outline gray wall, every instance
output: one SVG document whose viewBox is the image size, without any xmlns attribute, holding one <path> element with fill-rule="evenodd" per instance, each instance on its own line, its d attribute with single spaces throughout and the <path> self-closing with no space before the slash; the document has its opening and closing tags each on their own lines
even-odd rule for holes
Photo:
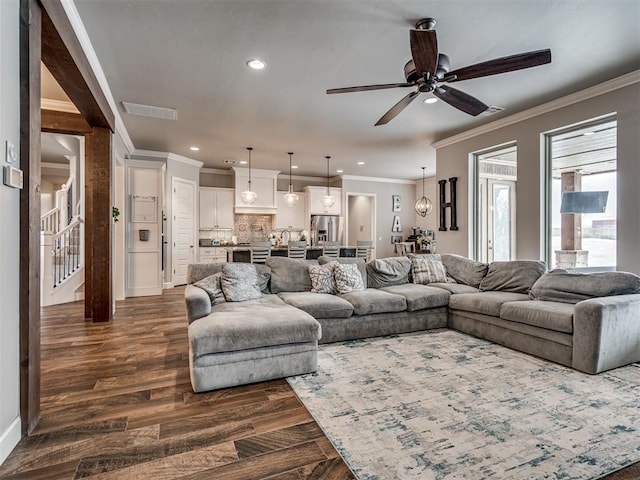
<svg viewBox="0 0 640 480">
<path fill-rule="evenodd" d="M 391 235 L 402 235 L 404 239 L 411 234 L 411 227 L 415 225 L 415 216 L 413 206 L 416 200 L 415 193 L 415 185 L 411 183 L 391 183 L 371 181 L 353 180 L 347 178 L 342 181 L 342 193 L 343 217 L 346 211 L 346 193 L 372 193 L 376 195 L 375 207 L 376 211 L 376 238 L 374 254 L 376 258 L 381 258 L 394 255 L 394 248 L 391 242 Z M 392 233 L 393 215 L 399 215 L 403 229 L 401 233 Z M 392 195 L 401 195 L 401 212 L 392 212 Z"/>
<path fill-rule="evenodd" d="M 20 438 L 21 428 L 19 414 L 19 254 L 19 190 L 2 185 L 0 187 L 0 223 L 2 230 L 0 238 L 0 303 L 2 310 L 0 317 L 0 414 L 0 463 L 6 458 Z M 18 150 L 20 137 L 19 126 L 19 102 L 20 98 L 19 81 L 19 0 L 1 0 L 0 5 L 0 63 L 2 67 L 0 86 L 0 136 L 2 157 L 0 161 L 0 165 L 5 166 L 5 141 L 9 139 Z M 19 161 L 15 166 L 20 168 Z"/>
<path fill-rule="evenodd" d="M 541 185 L 543 158 L 541 133 L 582 122 L 586 120 L 617 112 L 618 127 L 617 144 L 618 160 L 617 222 L 618 226 L 617 255 L 618 269 L 640 274 L 640 191 L 638 185 L 640 179 L 640 84 L 635 84 L 582 101 L 437 149 L 437 179 L 447 179 L 453 176 L 458 176 L 458 223 L 460 230 L 456 232 L 437 232 L 438 251 L 470 255 L 469 226 L 469 153 L 513 141 L 517 142 L 518 154 L 518 182 L 516 196 L 516 257 L 520 259 L 543 259 L 542 240 L 543 236 L 542 209 L 544 200 Z"/>
</svg>

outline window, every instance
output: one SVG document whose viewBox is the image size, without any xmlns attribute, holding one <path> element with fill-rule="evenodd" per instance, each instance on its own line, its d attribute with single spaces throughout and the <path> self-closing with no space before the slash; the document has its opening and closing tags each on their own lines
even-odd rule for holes
<svg viewBox="0 0 640 480">
<path fill-rule="evenodd" d="M 546 238 L 547 262 L 552 268 L 603 270 L 616 268 L 616 174 L 617 152 L 616 145 L 617 125 L 616 120 L 609 117 L 545 134 L 547 169 L 547 219 Z"/>
<path fill-rule="evenodd" d="M 512 144 L 472 154 L 475 178 L 475 214 L 474 223 L 475 227 L 474 255 L 477 260 L 484 262 L 511 260 L 515 258 L 515 196 L 517 176 L 517 147 Z"/>
</svg>

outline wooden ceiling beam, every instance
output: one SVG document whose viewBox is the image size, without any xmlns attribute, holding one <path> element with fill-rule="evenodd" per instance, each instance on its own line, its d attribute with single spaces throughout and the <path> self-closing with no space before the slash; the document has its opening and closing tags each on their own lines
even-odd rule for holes
<svg viewBox="0 0 640 480">
<path fill-rule="evenodd" d="M 85 119 L 92 126 L 108 128 L 115 133 L 115 116 L 102 90 L 62 5 L 60 0 L 39 0 L 43 8 L 42 21 L 42 60 Z"/>
<path fill-rule="evenodd" d="M 81 114 L 42 109 L 41 112 L 41 132 L 62 133 L 72 135 L 83 135 L 91 132 L 91 127 Z"/>
</svg>

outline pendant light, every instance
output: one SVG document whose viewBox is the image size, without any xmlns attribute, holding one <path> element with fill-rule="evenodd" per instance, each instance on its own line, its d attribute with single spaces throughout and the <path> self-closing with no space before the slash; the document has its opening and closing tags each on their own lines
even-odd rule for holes
<svg viewBox="0 0 640 480">
<path fill-rule="evenodd" d="M 288 207 L 293 207 L 298 203 L 299 197 L 293 190 L 292 181 L 292 158 L 293 152 L 288 152 L 289 158 L 289 187 L 288 192 L 284 196 L 284 200 Z"/>
<path fill-rule="evenodd" d="M 422 197 L 416 201 L 414 208 L 417 214 L 425 218 L 432 210 L 432 203 L 425 195 L 424 178 L 425 167 L 422 167 Z"/>
<path fill-rule="evenodd" d="M 331 196 L 330 191 L 330 179 L 329 175 L 330 173 L 329 166 L 330 156 L 326 156 L 327 164 L 327 184 L 326 195 L 322 197 L 320 201 L 322 206 L 326 208 L 330 208 L 334 205 L 336 201 L 335 197 Z"/>
<path fill-rule="evenodd" d="M 251 178 L 251 153 L 253 149 L 252 147 L 246 147 L 249 153 L 249 178 L 247 188 L 247 190 L 241 192 L 241 197 L 243 204 L 250 205 L 254 203 L 257 197 L 257 192 L 252 191 Z"/>
</svg>

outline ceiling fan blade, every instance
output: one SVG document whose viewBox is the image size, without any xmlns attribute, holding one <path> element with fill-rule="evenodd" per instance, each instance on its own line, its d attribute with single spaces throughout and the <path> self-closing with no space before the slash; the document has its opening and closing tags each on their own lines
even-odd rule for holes
<svg viewBox="0 0 640 480">
<path fill-rule="evenodd" d="M 395 88 L 408 87 L 416 85 L 412 83 L 394 83 L 392 84 L 386 84 L 372 85 L 351 87 L 330 89 L 326 91 L 327 94 L 344 93 L 386 89 Z"/>
<path fill-rule="evenodd" d="M 458 109 L 472 116 L 476 116 L 490 108 L 479 100 L 472 96 L 454 88 L 446 86 L 438 86 L 433 92 L 433 94 L 445 102 Z"/>
<path fill-rule="evenodd" d="M 416 70 L 422 79 L 424 73 L 428 72 L 430 77 L 434 75 L 437 68 L 438 55 L 437 38 L 435 30 L 410 30 L 410 43 L 412 56 Z"/>
<path fill-rule="evenodd" d="M 545 49 L 495 59 L 465 67 L 452 71 L 448 72 L 443 80 L 449 82 L 471 79 L 486 76 L 504 73 L 517 70 L 529 68 L 545 64 L 551 63 L 551 53 L 550 49 Z"/>
<path fill-rule="evenodd" d="M 420 92 L 416 91 L 410 93 L 404 97 L 397 103 L 378 120 L 375 125 L 376 126 L 387 124 L 389 122 L 394 118 L 411 103 Z"/>
</svg>

